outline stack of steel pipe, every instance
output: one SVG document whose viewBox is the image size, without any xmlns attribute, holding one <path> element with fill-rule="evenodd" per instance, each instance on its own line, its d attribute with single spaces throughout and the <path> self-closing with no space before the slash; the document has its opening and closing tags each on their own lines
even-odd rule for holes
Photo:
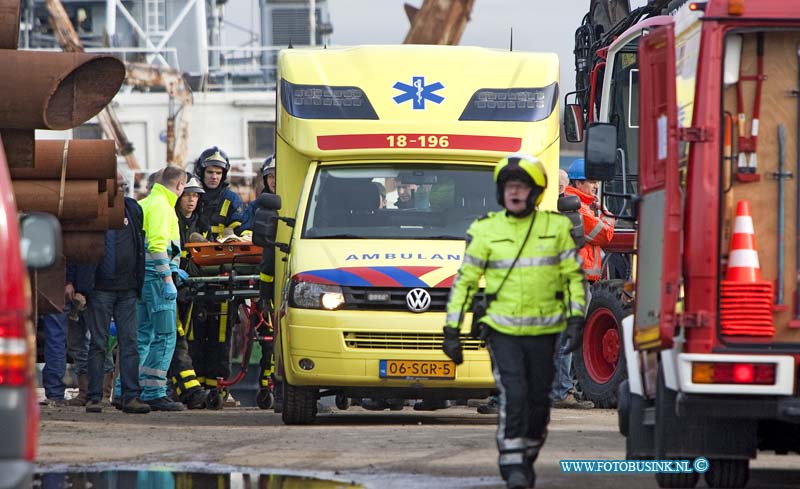
<svg viewBox="0 0 800 489">
<path fill-rule="evenodd" d="M 33 168 L 10 168 L 17 206 L 23 212 L 46 212 L 57 216 L 62 224 L 65 257 L 82 262 L 95 262 L 102 258 L 104 231 L 122 227 L 124 214 L 124 196 L 117 192 L 116 181 L 117 166 L 114 140 L 40 140 L 35 142 L 35 160 Z"/>
<path fill-rule="evenodd" d="M 79 53 L 18 51 L 20 20 L 20 0 L 0 0 L 0 66 L 4 67 L 0 80 L 0 151 L 4 151 L 11 174 L 18 209 L 22 212 L 41 211 L 52 213 L 60 219 L 64 233 L 64 250 L 67 260 L 84 261 L 98 261 L 102 256 L 104 230 L 122 225 L 124 209 L 123 196 L 115 191 L 116 159 L 113 141 L 35 141 L 35 129 L 66 130 L 79 126 L 98 114 L 116 95 L 125 77 L 125 65 L 114 56 Z M 32 274 L 32 284 L 36 289 L 36 303 L 39 314 L 63 307 L 64 261 L 59 266 L 47 271 L 37 271 Z"/>
</svg>

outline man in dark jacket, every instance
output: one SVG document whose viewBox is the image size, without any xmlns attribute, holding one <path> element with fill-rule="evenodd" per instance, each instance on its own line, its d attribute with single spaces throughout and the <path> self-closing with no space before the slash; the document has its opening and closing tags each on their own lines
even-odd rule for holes
<svg viewBox="0 0 800 489">
<path fill-rule="evenodd" d="M 88 363 L 89 384 L 86 411 L 95 413 L 102 412 L 101 400 L 103 392 L 104 362 L 107 351 L 110 320 L 113 315 L 116 324 L 119 355 L 122 411 L 129 413 L 149 413 L 150 407 L 139 399 L 141 388 L 139 382 L 139 357 L 137 349 L 137 324 L 136 305 L 143 287 L 145 254 L 144 249 L 143 214 L 141 207 L 134 199 L 126 197 L 125 201 L 123 228 L 108 230 L 105 235 L 104 256 L 96 271 L 94 288 L 87 299 L 86 321 L 91 335 Z M 124 179 L 118 172 L 117 181 L 119 192 L 124 188 Z"/>
<path fill-rule="evenodd" d="M 219 148 L 214 146 L 203 151 L 195 163 L 195 173 L 203 187 L 204 193 L 200 195 L 198 214 L 210 227 L 209 240 L 215 240 L 220 236 L 232 233 L 243 235 L 251 234 L 242 225 L 244 218 L 244 206 L 240 197 L 231 189 L 226 181 L 230 166 L 228 156 Z M 219 378 L 229 378 L 230 371 L 231 332 L 228 327 L 228 303 L 208 305 L 204 315 L 196 315 L 189 339 L 190 350 L 199 382 L 209 389 L 217 389 Z M 229 393 L 222 391 L 223 399 L 227 399 Z M 197 316 L 204 316 L 203 321 Z"/>
</svg>

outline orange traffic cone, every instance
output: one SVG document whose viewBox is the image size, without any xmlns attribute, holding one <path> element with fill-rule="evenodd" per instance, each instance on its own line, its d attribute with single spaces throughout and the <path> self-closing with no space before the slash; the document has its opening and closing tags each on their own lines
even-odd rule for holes
<svg viewBox="0 0 800 489">
<path fill-rule="evenodd" d="M 749 201 L 742 200 L 738 202 L 733 234 L 731 242 L 726 279 L 722 281 L 720 292 L 720 321 L 722 334 L 732 336 L 771 336 L 775 333 L 772 314 L 773 292 L 771 283 L 763 280 L 761 274 Z"/>
<path fill-rule="evenodd" d="M 733 235 L 731 242 L 730 252 L 726 280 L 737 282 L 758 282 L 762 280 L 758 255 L 756 249 L 754 229 L 749 201 L 743 200 L 738 202 Z"/>
</svg>

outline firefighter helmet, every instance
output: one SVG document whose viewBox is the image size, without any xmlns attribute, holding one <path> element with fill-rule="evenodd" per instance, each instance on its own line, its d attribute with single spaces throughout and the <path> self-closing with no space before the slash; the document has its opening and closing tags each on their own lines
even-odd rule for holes
<svg viewBox="0 0 800 489">
<path fill-rule="evenodd" d="M 203 151 L 199 157 L 195 164 L 195 172 L 202 182 L 203 180 L 205 169 L 210 166 L 215 166 L 220 168 L 223 170 L 222 181 L 226 181 L 227 174 L 230 167 L 229 159 L 226 153 L 215 145 Z"/>
<path fill-rule="evenodd" d="M 269 155 L 262 164 L 261 169 L 261 173 L 262 177 L 266 177 L 270 172 L 274 174 L 276 166 L 274 155 Z"/>
<path fill-rule="evenodd" d="M 187 182 L 184 187 L 183 193 L 194 193 L 201 194 L 205 192 L 201 183 L 196 176 L 192 175 L 187 178 Z"/>
</svg>

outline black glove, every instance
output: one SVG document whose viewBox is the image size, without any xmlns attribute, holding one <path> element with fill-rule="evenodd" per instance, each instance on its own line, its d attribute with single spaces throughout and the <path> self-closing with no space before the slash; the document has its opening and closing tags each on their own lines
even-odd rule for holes
<svg viewBox="0 0 800 489">
<path fill-rule="evenodd" d="M 582 339 L 584 323 L 584 317 L 572 317 L 567 320 L 567 327 L 564 333 L 563 341 L 564 349 L 564 353 L 571 353 L 577 350 L 582 343 Z"/>
<path fill-rule="evenodd" d="M 459 334 L 460 333 L 459 329 L 447 326 L 444 326 L 443 330 L 444 336 L 442 347 L 442 349 L 447 356 L 457 365 L 463 364 L 463 357 L 462 346 Z"/>
</svg>

